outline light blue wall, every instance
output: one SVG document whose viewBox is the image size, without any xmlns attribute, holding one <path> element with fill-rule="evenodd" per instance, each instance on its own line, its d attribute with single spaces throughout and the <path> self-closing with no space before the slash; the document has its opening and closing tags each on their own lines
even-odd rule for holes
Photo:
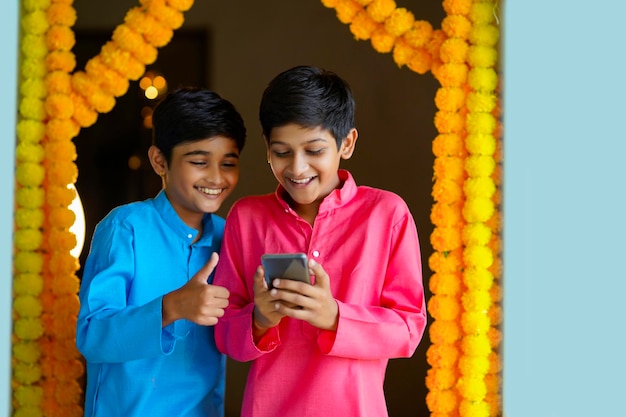
<svg viewBox="0 0 626 417">
<path fill-rule="evenodd" d="M 626 352 L 624 299 L 626 292 L 626 65 L 624 50 L 624 22 L 626 3 L 621 0 L 600 2 L 525 0 L 505 2 L 505 69 L 505 200 L 505 306 L 504 373 L 505 415 L 509 417 L 576 417 L 625 415 L 624 400 Z"/>
<path fill-rule="evenodd" d="M 2 1 L 0 5 L 0 54 L 2 61 L 0 68 L 0 79 L 3 85 L 0 103 L 0 194 L 3 198 L 4 203 L 0 205 L 0 417 L 8 416 L 10 400 L 10 358 L 11 322 L 12 242 L 13 215 L 14 173 L 14 160 L 17 86 L 16 85 L 17 73 L 18 13 L 17 1 Z"/>
</svg>

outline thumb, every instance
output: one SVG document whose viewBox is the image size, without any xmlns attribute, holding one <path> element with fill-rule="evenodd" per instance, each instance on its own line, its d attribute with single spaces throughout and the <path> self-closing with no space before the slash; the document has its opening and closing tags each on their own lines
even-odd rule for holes
<svg viewBox="0 0 626 417">
<path fill-rule="evenodd" d="M 196 273 L 192 279 L 206 284 L 209 276 L 213 271 L 217 265 L 219 260 L 219 256 L 217 252 L 213 252 L 210 258 L 204 266 Z"/>
<path fill-rule="evenodd" d="M 311 259 L 308 263 L 309 268 L 312 273 L 315 277 L 314 285 L 319 286 L 326 288 L 326 287 L 330 287 L 330 279 L 328 275 L 320 264 L 315 261 Z"/>
</svg>

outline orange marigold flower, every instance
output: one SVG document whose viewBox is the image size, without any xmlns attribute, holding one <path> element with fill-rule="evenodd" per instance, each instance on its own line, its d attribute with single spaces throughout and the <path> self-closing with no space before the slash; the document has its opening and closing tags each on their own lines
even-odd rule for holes
<svg viewBox="0 0 626 417">
<path fill-rule="evenodd" d="M 395 63 L 400 67 L 407 65 L 412 58 L 415 54 L 415 49 L 408 44 L 403 38 L 396 38 L 393 50 L 393 58 Z"/>
<path fill-rule="evenodd" d="M 76 182 L 76 179 L 78 175 L 78 170 L 75 163 L 71 161 L 53 160 L 46 160 L 46 166 L 47 172 L 46 172 L 48 184 L 65 185 Z"/>
<path fill-rule="evenodd" d="M 438 53 L 440 57 L 444 63 L 461 63 L 465 62 L 468 55 L 469 45 L 465 40 L 458 38 L 449 38 L 442 43 Z"/>
<path fill-rule="evenodd" d="M 435 115 L 434 123 L 439 133 L 458 133 L 462 131 L 464 127 L 465 123 L 465 119 L 462 114 L 458 112 L 442 111 L 437 111 Z"/>
<path fill-rule="evenodd" d="M 164 25 L 172 29 L 177 29 L 182 26 L 184 19 L 182 12 L 173 8 L 168 6 L 165 2 L 165 0 L 151 0 L 147 6 L 147 12 L 150 14 Z"/>
<path fill-rule="evenodd" d="M 122 49 L 131 53 L 136 57 L 138 61 L 145 65 L 151 64 L 156 60 L 157 54 L 156 48 L 148 43 L 146 41 L 141 34 L 136 32 L 126 25 L 122 24 L 115 29 L 112 36 L 112 40 Z"/>
<path fill-rule="evenodd" d="M 134 55 L 127 51 L 119 48 L 115 42 L 109 41 L 101 48 L 100 56 L 104 64 L 117 71 L 118 73 L 126 75 L 127 78 L 131 80 L 136 80 L 140 78 L 145 71 L 145 67 Z"/>
<path fill-rule="evenodd" d="M 442 157 L 435 158 L 434 163 L 434 178 L 443 178 L 450 179 L 458 181 L 462 181 L 464 176 L 464 162 L 462 158 L 451 156 L 446 156 Z"/>
<path fill-rule="evenodd" d="M 430 237 L 430 241 L 434 249 L 438 251 L 446 251 L 453 250 L 457 248 L 461 247 L 462 243 L 460 230 L 456 227 L 435 227 Z"/>
<path fill-rule="evenodd" d="M 461 215 L 461 211 L 462 209 L 460 203 L 448 204 L 442 204 L 438 203 L 433 205 L 431 210 L 430 219 L 434 226 L 446 226 L 448 227 L 457 226 L 463 223 L 463 219 Z"/>
<path fill-rule="evenodd" d="M 465 39 L 469 38 L 472 28 L 472 24 L 466 16 L 462 15 L 448 15 L 443 19 L 442 24 L 442 30 L 450 37 Z"/>
<path fill-rule="evenodd" d="M 438 70 L 436 76 L 437 80 L 441 83 L 442 87 L 461 87 L 466 83 L 468 75 L 468 69 L 466 65 L 461 63 L 448 63 L 442 65 Z"/>
<path fill-rule="evenodd" d="M 75 36 L 74 32 L 70 27 L 63 25 L 52 25 L 46 33 L 45 39 L 48 50 L 58 50 L 71 51 L 75 44 Z"/>
<path fill-rule="evenodd" d="M 459 354 L 458 348 L 454 345 L 435 344 L 431 344 L 428 348 L 426 353 L 427 361 L 430 365 L 434 367 L 445 368 L 450 368 L 455 365 Z"/>
<path fill-rule="evenodd" d="M 53 94 L 57 93 L 64 94 L 69 94 L 71 91 L 71 75 L 67 72 L 56 70 L 48 73 L 45 78 L 45 86 L 47 90 L 48 94 Z"/>
<path fill-rule="evenodd" d="M 452 368 L 432 368 L 427 371 L 426 381 L 426 385 L 430 390 L 437 391 L 445 390 L 453 388 L 455 385 L 458 377 L 456 371 Z"/>
<path fill-rule="evenodd" d="M 433 154 L 437 157 L 448 156 L 452 156 L 463 157 L 465 152 L 464 151 L 463 141 L 461 137 L 458 133 L 443 133 L 436 136 L 432 144 L 432 148 Z"/>
<path fill-rule="evenodd" d="M 46 112 L 49 118 L 55 119 L 68 119 L 72 116 L 74 108 L 72 99 L 68 95 L 64 94 L 49 94 L 46 98 L 44 104 Z"/>
<path fill-rule="evenodd" d="M 468 15 L 471 11 L 473 0 L 443 0 L 443 7 L 447 15 L 454 15 L 458 14 L 463 15 Z"/>
<path fill-rule="evenodd" d="M 461 337 L 461 332 L 457 322 L 455 321 L 437 320 L 432 322 L 429 328 L 429 334 L 431 343 L 440 344 L 452 344 L 457 342 Z"/>
<path fill-rule="evenodd" d="M 336 14 L 339 21 L 345 24 L 351 23 L 358 12 L 363 10 L 360 5 L 350 0 L 338 2 L 335 6 L 336 10 Z"/>
<path fill-rule="evenodd" d="M 384 28 L 385 27 L 381 27 L 373 32 L 371 36 L 371 43 L 373 47 L 377 52 L 382 53 L 386 53 L 390 52 L 393 48 L 395 40 L 395 37 L 387 32 Z"/>
<path fill-rule="evenodd" d="M 404 39 L 412 46 L 416 48 L 424 46 L 429 42 L 431 38 L 433 33 L 433 29 L 431 23 L 427 21 L 422 20 L 418 20 L 413 22 L 413 27 L 404 34 Z"/>
<path fill-rule="evenodd" d="M 77 17 L 75 8 L 70 4 L 66 4 L 55 2 L 47 9 L 47 16 L 48 22 L 53 25 L 64 25 L 70 27 L 74 25 Z"/>
<path fill-rule="evenodd" d="M 48 266 L 51 274 L 57 276 L 61 276 L 65 277 L 72 274 L 79 269 L 78 260 L 68 252 L 61 251 L 55 251 L 50 257 L 48 262 Z M 67 281 L 74 281 L 74 279 L 66 278 Z"/>
<path fill-rule="evenodd" d="M 435 103 L 438 109 L 451 112 L 459 111 L 465 104 L 466 94 L 464 89 L 457 87 L 450 87 L 446 88 L 442 87 L 437 90 L 435 98 Z"/>
<path fill-rule="evenodd" d="M 432 315 L 435 320 L 455 320 L 460 313 L 461 307 L 457 299 L 449 296 L 434 294 L 428 302 L 428 312 Z"/>
<path fill-rule="evenodd" d="M 460 249 L 455 251 L 445 252 L 433 252 L 429 258 L 428 263 L 431 270 L 435 272 L 448 273 L 455 273 L 460 271 L 462 266 L 462 252 Z"/>
<path fill-rule="evenodd" d="M 435 272 L 430 278 L 428 283 L 430 291 L 435 294 L 448 295 L 454 296 L 458 294 L 461 290 L 461 281 L 459 273 L 445 272 Z"/>
<path fill-rule="evenodd" d="M 412 29 L 415 19 L 413 13 L 404 8 L 396 8 L 388 19 L 384 23 L 386 31 L 397 38 Z"/>
<path fill-rule="evenodd" d="M 365 10 L 360 10 L 354 17 L 350 25 L 350 31 L 354 36 L 356 40 L 366 40 L 370 38 L 372 33 L 381 25 L 374 21 Z"/>
<path fill-rule="evenodd" d="M 369 4 L 366 9 L 369 15 L 377 22 L 382 22 L 390 16 L 396 8 L 396 4 L 394 0 L 375 0 Z"/>
<path fill-rule="evenodd" d="M 183 12 L 189 10 L 192 6 L 194 4 L 194 0 L 167 0 L 168 5 L 172 6 L 171 7 Z"/>
<path fill-rule="evenodd" d="M 463 196 L 462 188 L 460 184 L 456 181 L 444 178 L 440 179 L 436 179 L 432 191 L 432 195 L 435 200 L 440 203 L 447 204 L 453 204 L 462 200 Z"/>
<path fill-rule="evenodd" d="M 67 118 L 69 119 L 50 119 L 46 125 L 46 133 L 51 142 L 67 142 L 71 143 L 71 140 L 80 132 L 80 127 L 74 119 Z M 76 157 L 76 151 L 72 152 L 68 149 L 69 153 L 63 156 L 65 158 L 70 158 L 75 161 Z M 72 107 L 74 108 L 75 103 L 73 97 L 69 99 L 72 101 Z"/>
<path fill-rule="evenodd" d="M 49 184 L 46 190 L 46 201 L 49 206 L 54 207 L 68 207 L 71 203 L 75 197 L 76 193 L 74 189 L 68 188 L 66 184 L 68 184 L 72 182 L 67 182 L 62 185 L 56 184 Z"/>
<path fill-rule="evenodd" d="M 69 50 L 56 50 L 48 53 L 45 59 L 45 65 L 48 71 L 58 71 L 69 72 L 73 71 L 76 65 L 76 59 L 74 54 Z"/>
<path fill-rule="evenodd" d="M 440 413 L 446 416 L 454 410 L 456 409 L 458 401 L 456 391 L 452 389 L 440 391 L 438 390 L 431 390 L 427 393 L 426 398 L 426 402 L 429 409 L 432 413 Z M 431 414 L 432 417 L 435 414 Z"/>
<path fill-rule="evenodd" d="M 433 60 L 431 54 L 424 48 L 420 47 L 420 48 L 415 49 L 413 54 L 407 65 L 409 69 L 419 74 L 424 74 L 430 70 L 433 64 Z"/>
</svg>

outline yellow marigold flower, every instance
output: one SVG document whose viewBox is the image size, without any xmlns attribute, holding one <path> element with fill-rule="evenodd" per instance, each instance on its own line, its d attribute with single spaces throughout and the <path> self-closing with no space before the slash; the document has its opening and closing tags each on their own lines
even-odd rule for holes
<svg viewBox="0 0 626 417">
<path fill-rule="evenodd" d="M 426 382 L 426 386 L 431 390 L 437 391 L 450 389 L 454 387 L 457 379 L 457 374 L 453 368 L 432 368 L 427 371 Z"/>
<path fill-rule="evenodd" d="M 461 319 L 461 323 L 463 330 L 466 334 L 486 334 L 490 326 L 490 322 L 488 316 L 483 312 L 479 312 L 473 311 L 463 313 Z"/>
<path fill-rule="evenodd" d="M 73 103 L 71 99 L 68 95 L 64 94 L 49 94 L 46 98 L 44 102 L 45 109 L 47 114 L 49 118 L 64 119 L 68 119 L 72 117 L 73 111 Z"/>
<path fill-rule="evenodd" d="M 467 59 L 470 64 L 475 67 L 493 67 L 497 64 L 498 58 L 498 54 L 496 49 L 492 47 L 484 46 L 471 46 L 467 55 Z"/>
<path fill-rule="evenodd" d="M 62 142 L 71 143 L 71 140 L 79 133 L 80 127 L 74 119 L 71 119 L 50 119 L 46 125 L 46 133 L 51 142 Z M 72 160 L 76 160 L 76 152 L 75 151 L 62 156 L 65 158 L 71 158 Z M 74 100 L 70 97 L 72 103 L 72 107 L 74 110 Z"/>
<path fill-rule="evenodd" d="M 465 124 L 465 119 L 461 113 L 457 112 L 441 111 L 437 111 L 435 115 L 434 123 L 439 133 L 457 133 L 462 132 Z"/>
<path fill-rule="evenodd" d="M 363 10 L 360 5 L 352 1 L 341 1 L 336 4 L 336 14 L 339 21 L 345 24 L 351 23 L 358 12 Z"/>
<path fill-rule="evenodd" d="M 17 207 L 14 212 L 16 225 L 18 228 L 31 229 L 38 229 L 42 226 L 44 218 L 43 210 L 39 209 Z"/>
<path fill-rule="evenodd" d="M 461 290 L 461 280 L 459 274 L 455 273 L 445 272 L 435 272 L 430 278 L 428 283 L 429 287 L 432 293 L 445 295 L 449 295 L 453 296 L 458 294 Z"/>
<path fill-rule="evenodd" d="M 374 31 L 376 31 L 380 24 L 376 22 L 363 10 L 355 15 L 350 26 L 350 31 L 354 36 L 356 40 L 365 40 L 369 39 Z"/>
<path fill-rule="evenodd" d="M 470 92 L 467 97 L 467 109 L 471 112 L 480 112 L 489 113 L 493 111 L 496 107 L 497 101 L 497 96 L 492 93 L 475 92 Z"/>
<path fill-rule="evenodd" d="M 463 281 L 469 290 L 484 291 L 489 291 L 489 297 L 493 302 L 493 297 L 491 291 L 493 287 L 494 277 L 492 273 L 488 269 L 481 267 L 469 267 L 464 270 L 463 275 Z"/>
<path fill-rule="evenodd" d="M 474 90 L 481 91 L 489 93 L 493 93 L 498 87 L 498 76 L 494 68 L 482 67 L 476 67 L 471 69 L 468 75 L 468 83 Z"/>
<path fill-rule="evenodd" d="M 21 117 L 38 121 L 41 121 L 45 119 L 45 114 L 44 103 L 42 99 L 33 97 L 23 97 L 20 102 L 19 109 Z"/>
<path fill-rule="evenodd" d="M 433 33 L 433 29 L 431 24 L 427 21 L 422 20 L 418 20 L 413 22 L 413 27 L 409 30 L 403 36 L 407 43 L 415 48 L 421 47 L 426 45 L 430 40 Z"/>
<path fill-rule="evenodd" d="M 44 200 L 45 194 L 43 189 L 39 187 L 19 187 L 16 191 L 16 201 L 18 205 L 24 208 L 38 208 L 42 207 Z"/>
<path fill-rule="evenodd" d="M 431 416 L 433 416 L 432 412 L 433 413 L 440 413 L 446 416 L 453 412 L 456 409 L 458 401 L 457 398 L 456 390 L 451 389 L 442 391 L 436 390 L 431 390 L 427 393 L 426 398 L 426 403 L 428 407 L 431 412 Z"/>
<path fill-rule="evenodd" d="M 429 330 L 429 334 L 431 343 L 442 344 L 452 344 L 457 342 L 461 337 L 461 332 L 459 327 L 456 321 L 437 320 L 430 324 Z"/>
<path fill-rule="evenodd" d="M 17 161 L 22 162 L 29 162 L 38 164 L 42 161 L 44 156 L 44 152 L 43 148 L 40 144 L 36 143 L 24 142 L 20 142 L 16 147 L 16 157 Z"/>
<path fill-rule="evenodd" d="M 24 58 L 20 66 L 21 73 L 24 79 L 33 78 L 41 78 L 45 75 L 46 71 L 46 67 L 44 62 L 41 58 L 25 57 Z"/>
<path fill-rule="evenodd" d="M 29 385 L 37 382 L 42 376 L 41 372 L 41 368 L 36 364 L 27 364 L 18 362 L 13 365 L 13 377 L 19 384 L 24 385 Z"/>
<path fill-rule="evenodd" d="M 496 21 L 495 9 L 496 5 L 492 2 L 486 2 L 482 3 L 478 2 L 473 2 L 469 15 L 472 22 L 476 25 L 482 25 L 491 24 Z"/>
<path fill-rule="evenodd" d="M 480 197 L 476 197 L 467 200 L 463 208 L 463 216 L 467 222 L 471 223 L 474 222 L 484 222 L 488 220 L 493 214 L 495 210 L 495 206 L 493 202 L 490 198 Z"/>
<path fill-rule="evenodd" d="M 447 15 L 468 15 L 471 11 L 473 0 L 443 0 L 443 7 Z"/>
<path fill-rule="evenodd" d="M 489 24 L 475 24 L 472 28 L 469 39 L 473 44 L 486 46 L 490 46 L 495 47 L 499 39 L 499 30 L 496 26 Z"/>
<path fill-rule="evenodd" d="M 430 239 L 432 245 L 435 250 L 440 251 L 447 251 L 455 249 L 461 247 L 462 243 L 460 230 L 456 227 L 442 227 L 440 226 L 435 228 L 431 234 Z"/>
<path fill-rule="evenodd" d="M 115 70 L 119 73 L 124 75 L 131 80 L 136 80 L 140 78 L 145 71 L 145 66 L 139 61 L 130 52 L 120 49 L 115 42 L 109 41 L 102 47 L 100 55 L 103 62 L 108 66 Z"/>
<path fill-rule="evenodd" d="M 489 358 L 482 356 L 462 356 L 459 360 L 458 364 L 458 368 L 461 374 L 466 377 L 478 377 L 482 378 L 488 373 L 490 365 Z"/>
<path fill-rule="evenodd" d="M 438 226 L 445 226 L 450 227 L 458 225 L 462 223 L 463 221 L 461 214 L 461 208 L 460 204 L 435 204 L 432 206 L 430 218 L 433 225 Z"/>
<path fill-rule="evenodd" d="M 54 184 L 48 185 L 47 189 L 46 200 L 47 204 L 51 207 L 68 207 L 73 200 L 76 194 L 74 190 L 75 189 L 67 188 L 66 183 L 62 185 Z"/>
<path fill-rule="evenodd" d="M 30 58 L 41 59 L 45 57 L 48 52 L 48 49 L 46 45 L 45 37 L 43 35 L 27 34 L 21 38 L 21 51 L 24 56 Z"/>
<path fill-rule="evenodd" d="M 489 409 L 488 405 L 484 402 L 471 400 L 465 400 L 461 402 L 459 408 L 459 413 L 461 416 L 484 417 L 489 417 Z"/>
<path fill-rule="evenodd" d="M 49 94 L 69 94 L 71 91 L 71 77 L 69 73 L 62 71 L 56 71 L 49 72 L 46 76 L 44 84 L 46 89 Z"/>
<path fill-rule="evenodd" d="M 18 250 L 29 251 L 34 251 L 40 248 L 43 238 L 41 231 L 37 229 L 19 229 L 14 232 L 14 240 L 15 246 Z"/>
<path fill-rule="evenodd" d="M 126 93 L 129 87 L 129 82 L 127 78 L 121 75 L 114 69 L 104 64 L 100 56 L 96 56 L 88 61 L 85 68 L 88 75 L 93 79 L 100 80 L 100 87 L 106 92 L 116 97 L 120 97 Z"/>
<path fill-rule="evenodd" d="M 478 269 L 483 268 L 488 268 L 492 264 L 493 260 L 493 255 L 491 251 L 488 247 L 482 246 L 473 245 L 465 248 L 463 255 L 463 259 L 468 267 L 473 267 Z"/>
<path fill-rule="evenodd" d="M 147 12 L 167 27 L 173 29 L 177 29 L 182 26 L 184 19 L 184 15 L 180 11 L 170 7 L 166 4 L 164 0 L 152 0 L 147 7 Z"/>
<path fill-rule="evenodd" d="M 26 143 L 35 144 L 39 143 L 42 139 L 45 133 L 45 125 L 39 121 L 35 120 L 27 119 L 23 119 L 18 121 L 16 129 L 18 143 Z"/>
<path fill-rule="evenodd" d="M 483 223 L 471 223 L 465 225 L 462 232 L 462 238 L 465 245 L 473 244 L 476 245 L 487 245 L 491 238 L 492 234 L 491 229 Z"/>
<path fill-rule="evenodd" d="M 76 21 L 76 10 L 69 4 L 65 4 L 56 2 L 51 4 L 46 13 L 48 22 L 53 25 L 62 25 L 70 27 L 74 25 Z"/>
<path fill-rule="evenodd" d="M 465 180 L 464 187 L 464 191 L 465 195 L 468 199 L 477 198 L 491 198 L 496 191 L 496 187 L 494 181 L 489 177 L 471 177 Z"/>
<path fill-rule="evenodd" d="M 456 362 L 459 355 L 459 352 L 456 345 L 450 345 L 432 344 L 428 347 L 426 357 L 427 357 L 427 361 L 431 366 L 441 368 L 450 368 L 455 365 Z"/>
<path fill-rule="evenodd" d="M 21 406 L 38 406 L 42 403 L 43 397 L 43 391 L 41 387 L 34 385 L 20 385 L 15 388 L 13 393 L 13 397 L 17 403 L 20 407 L 16 407 L 21 408 Z"/>
<path fill-rule="evenodd" d="M 466 158 L 465 163 L 465 167 L 466 171 L 470 177 L 486 177 L 491 175 L 494 171 L 496 166 L 495 161 L 491 156 L 479 155 L 473 155 Z"/>
<path fill-rule="evenodd" d="M 393 48 L 395 40 L 395 37 L 388 33 L 384 28 L 385 27 L 381 27 L 371 34 L 371 43 L 373 47 L 377 52 L 382 53 L 386 53 L 390 52 Z"/>
<path fill-rule="evenodd" d="M 18 341 L 13 344 L 12 350 L 14 358 L 20 361 L 25 363 L 32 364 L 37 363 L 41 355 L 41 351 L 39 347 L 38 343 L 30 341 Z"/>
<path fill-rule="evenodd" d="M 438 252 L 434 251 L 428 259 L 429 267 L 433 272 L 447 273 L 455 273 L 461 270 L 462 264 L 462 250 L 457 250 L 446 253 Z"/>
<path fill-rule="evenodd" d="M 428 302 L 428 310 L 435 320 L 455 320 L 459 314 L 461 308 L 457 299 L 449 296 L 434 294 Z"/>
<path fill-rule="evenodd" d="M 463 88 L 456 87 L 452 87 L 444 88 L 442 87 L 437 90 L 435 97 L 435 103 L 438 109 L 450 112 L 455 112 L 460 110 L 465 106 L 466 94 Z"/>
<path fill-rule="evenodd" d="M 50 4 L 51 0 L 22 0 L 21 3 L 24 8 L 25 11 L 30 12 L 37 10 L 43 9 L 44 10 L 48 8 Z"/>
<path fill-rule="evenodd" d="M 137 32 L 142 34 L 147 42 L 156 47 L 161 47 L 169 43 L 173 35 L 173 30 L 164 26 L 151 15 L 145 12 L 140 8 L 134 8 L 129 10 L 125 17 L 125 21 L 129 27 Z"/>
<path fill-rule="evenodd" d="M 482 378 L 461 377 L 458 382 L 456 386 L 461 396 L 466 400 L 461 403 L 466 402 L 478 402 L 482 401 L 485 397 L 487 391 L 486 386 Z M 489 417 L 487 413 L 484 417 Z M 467 414 L 469 416 L 473 414 Z"/>
<path fill-rule="evenodd" d="M 75 36 L 74 32 L 70 27 L 63 25 L 54 25 L 49 28 L 46 34 L 45 39 L 48 50 L 58 50 L 71 51 L 75 44 Z"/>
<path fill-rule="evenodd" d="M 441 83 L 442 87 L 460 87 L 464 85 L 467 80 L 468 74 L 468 70 L 466 65 L 461 63 L 448 63 L 441 66 L 437 72 L 437 80 Z"/>
<path fill-rule="evenodd" d="M 37 77 L 39 78 L 30 78 L 25 80 L 21 83 L 20 88 L 20 92 L 23 96 L 41 99 L 43 99 L 47 93 L 45 84 L 43 78 Z"/>
<path fill-rule="evenodd" d="M 17 164 L 15 176 L 18 183 L 23 186 L 32 187 L 38 186 L 42 184 L 45 174 L 44 168 L 40 164 L 36 163 L 28 162 L 23 162 L 18 164 Z"/>
<path fill-rule="evenodd" d="M 480 334 L 478 335 L 469 335 L 464 337 L 461 342 L 461 347 L 462 351 L 465 355 L 473 357 L 476 356 L 480 356 L 487 357 L 491 351 L 490 344 L 489 340 L 486 334 Z"/>
<path fill-rule="evenodd" d="M 366 9 L 369 15 L 377 22 L 382 22 L 388 18 L 393 12 L 396 8 L 396 4 L 394 0 L 375 0 L 369 4 Z"/>
<path fill-rule="evenodd" d="M 448 15 L 443 19 L 442 24 L 442 30 L 446 33 L 448 37 L 455 38 L 468 39 L 470 35 L 472 28 L 472 24 L 466 16 L 462 15 Z"/>
<path fill-rule="evenodd" d="M 45 62 L 47 70 L 51 72 L 54 71 L 58 71 L 69 72 L 73 71 L 76 65 L 76 60 L 75 56 L 71 51 L 67 50 L 57 50 L 55 51 L 51 51 L 46 57 Z"/>
<path fill-rule="evenodd" d="M 467 131 L 470 133 L 485 134 L 490 134 L 494 131 L 496 124 L 496 120 L 491 113 L 472 112 L 468 114 L 466 122 Z"/>
<path fill-rule="evenodd" d="M 436 179 L 433 188 L 432 195 L 437 202 L 447 204 L 453 204 L 457 202 L 462 200 L 463 194 L 461 185 L 456 181 L 451 180 L 443 178 L 444 179 Z"/>
<path fill-rule="evenodd" d="M 465 140 L 465 144 L 467 149 L 471 154 L 484 156 L 491 157 L 494 155 L 496 148 L 496 140 L 494 136 L 489 134 L 476 133 L 468 134 Z"/>
<path fill-rule="evenodd" d="M 112 39 L 120 48 L 133 54 L 138 61 L 145 65 L 152 64 L 156 59 L 157 55 L 157 51 L 155 47 L 146 42 L 142 35 L 136 32 L 126 25 L 124 24 L 117 26 L 113 33 Z"/>
<path fill-rule="evenodd" d="M 17 295 L 13 300 L 13 309 L 16 314 L 20 317 L 25 318 L 36 318 L 40 316 L 42 312 L 42 307 L 40 301 L 36 297 L 29 295 Z"/>
<path fill-rule="evenodd" d="M 39 296 L 42 290 L 43 286 L 43 281 L 40 275 L 33 273 L 19 273 L 14 276 L 13 285 L 13 290 L 15 294 L 31 295 L 35 296 Z"/>
<path fill-rule="evenodd" d="M 433 153 L 436 157 L 449 156 L 453 156 L 462 157 L 464 154 L 463 141 L 460 135 L 456 133 L 446 133 L 437 135 L 433 141 L 432 148 Z"/>
<path fill-rule="evenodd" d="M 396 8 L 388 19 L 384 23 L 386 31 L 397 38 L 412 29 L 415 19 L 413 13 L 404 8 Z"/>
<path fill-rule="evenodd" d="M 424 74 L 431 69 L 433 64 L 433 60 L 431 55 L 426 49 L 422 48 L 417 48 L 414 52 L 411 58 L 407 64 L 407 67 L 411 70 L 419 74 Z"/>
<path fill-rule="evenodd" d="M 33 340 L 37 339 L 43 335 L 43 327 L 41 321 L 38 319 L 30 318 L 19 318 L 14 321 L 14 332 L 17 337 L 23 340 Z"/>
<path fill-rule="evenodd" d="M 449 38 L 441 44 L 439 56 L 444 63 L 464 63 L 468 55 L 469 45 L 465 40 L 458 38 Z"/>
</svg>

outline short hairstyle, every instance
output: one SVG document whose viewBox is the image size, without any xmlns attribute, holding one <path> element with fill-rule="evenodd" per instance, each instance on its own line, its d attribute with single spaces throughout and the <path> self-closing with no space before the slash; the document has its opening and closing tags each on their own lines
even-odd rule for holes
<svg viewBox="0 0 626 417">
<path fill-rule="evenodd" d="M 152 137 L 152 144 L 158 148 L 164 156 L 169 164 L 171 160 L 172 150 L 176 145 L 186 142 L 193 142 L 217 136 L 223 136 L 234 140 L 239 151 L 243 150 L 246 138 L 246 129 L 242 117 L 236 109 L 233 104 L 216 93 L 207 89 L 194 87 L 183 87 L 168 93 L 156 106 L 152 115 L 153 132 Z"/>
<path fill-rule="evenodd" d="M 262 96 L 259 112 L 260 121 L 265 138 L 269 142 L 272 129 L 293 123 L 306 128 L 314 128 L 319 127 L 330 132 L 334 137 L 339 149 L 343 140 L 354 126 L 355 101 L 348 83 L 333 72 L 321 68 L 310 66 L 296 66 L 277 75 L 267 86 Z"/>
</svg>

